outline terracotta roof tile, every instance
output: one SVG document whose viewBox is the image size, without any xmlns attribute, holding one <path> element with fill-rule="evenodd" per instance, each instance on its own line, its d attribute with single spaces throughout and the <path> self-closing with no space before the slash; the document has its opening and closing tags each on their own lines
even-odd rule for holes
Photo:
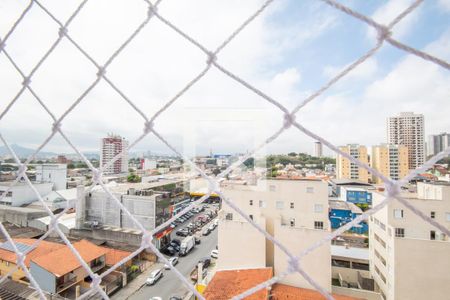
<svg viewBox="0 0 450 300">
<path fill-rule="evenodd" d="M 315 290 L 295 287 L 283 284 L 274 284 L 270 293 L 271 295 L 271 300 L 325 300 L 326 298 L 321 294 Z M 356 298 L 352 297 L 333 294 L 334 300 L 358 300 L 361 298 Z"/>
<path fill-rule="evenodd" d="M 272 268 L 261 268 L 259 269 L 231 270 L 217 271 L 213 278 L 206 288 L 203 294 L 206 300 L 227 300 L 249 289 L 254 286 L 272 278 Z M 268 299 L 269 291 L 265 289 L 263 289 L 244 299 L 251 300 Z"/>
<path fill-rule="evenodd" d="M 25 261 L 25 265 L 29 268 L 30 260 L 57 250 L 66 246 L 61 244 L 45 241 L 41 241 L 37 247 L 26 255 Z M 6 261 L 16 264 L 16 256 L 15 252 L 12 252 L 4 249 L 0 249 L 0 259 Z M 15 243 L 19 243 L 31 246 L 38 240 L 36 239 L 21 238 L 12 239 Z"/>
<path fill-rule="evenodd" d="M 77 258 L 71 251 L 67 245 L 62 248 L 52 252 L 45 255 L 39 256 L 31 261 L 35 263 L 46 270 L 52 273 L 57 277 L 64 275 L 80 267 L 81 265 Z M 108 252 L 105 248 L 100 247 L 86 240 L 82 240 L 72 244 L 79 253 L 85 262 L 89 262 L 104 255 Z"/>
<path fill-rule="evenodd" d="M 107 251 L 106 254 L 106 265 L 108 266 L 112 266 L 116 264 L 116 263 L 129 256 L 132 252 L 129 252 L 121 250 L 104 247 L 100 247 Z"/>
</svg>

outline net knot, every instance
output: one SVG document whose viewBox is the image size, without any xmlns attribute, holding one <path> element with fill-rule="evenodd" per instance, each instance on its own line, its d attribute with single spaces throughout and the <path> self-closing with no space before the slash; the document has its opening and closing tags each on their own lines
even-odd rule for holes
<svg viewBox="0 0 450 300">
<path fill-rule="evenodd" d="M 291 257 L 287 260 L 288 268 L 287 266 L 287 271 L 290 273 L 294 273 L 298 271 L 299 267 L 299 263 L 297 259 L 295 257 Z"/>
<path fill-rule="evenodd" d="M 151 131 L 152 131 L 154 124 L 152 121 L 147 121 L 146 123 L 145 121 L 144 128 L 144 133 L 146 134 L 150 132 Z"/>
<path fill-rule="evenodd" d="M 66 36 L 66 35 L 68 31 L 69 30 L 65 27 L 60 27 L 58 33 L 59 37 L 61 38 L 65 36 Z"/>
<path fill-rule="evenodd" d="M 49 225 L 49 228 L 54 229 L 56 229 L 56 227 L 58 223 L 57 219 L 54 217 L 53 218 L 52 217 Z"/>
<path fill-rule="evenodd" d="M 386 196 L 389 198 L 393 198 L 397 197 L 400 193 L 401 189 L 400 190 L 400 186 L 397 181 L 393 180 L 394 181 L 390 181 L 385 185 L 386 189 Z"/>
<path fill-rule="evenodd" d="M 20 166 L 18 168 L 18 177 L 22 178 L 22 176 L 23 178 L 27 169 L 26 165 L 22 164 L 20 164 Z"/>
<path fill-rule="evenodd" d="M 218 59 L 217 58 L 216 54 L 212 52 L 208 52 L 207 64 L 210 65 L 214 63 L 216 63 L 214 62 Z"/>
<path fill-rule="evenodd" d="M 141 246 L 146 249 L 150 247 L 153 239 L 153 235 L 149 232 L 147 231 L 143 233 L 142 237 Z"/>
<path fill-rule="evenodd" d="M 21 252 L 17 252 L 16 255 L 16 259 L 17 265 L 22 266 L 26 265 L 25 264 L 25 255 Z"/>
<path fill-rule="evenodd" d="M 392 32 L 391 31 L 387 26 L 382 25 L 376 28 L 377 32 L 377 39 L 379 43 L 383 42 L 386 39 L 391 36 Z"/>
<path fill-rule="evenodd" d="M 55 122 L 54 124 L 53 122 L 52 128 L 52 132 L 55 133 L 61 129 L 61 123 L 59 122 Z"/>
<path fill-rule="evenodd" d="M 99 67 L 98 70 L 97 75 L 96 73 L 97 77 L 103 77 L 105 75 L 106 71 L 105 67 Z"/>
<path fill-rule="evenodd" d="M 150 4 L 148 8 L 147 13 L 148 18 L 150 18 L 157 14 L 157 7 L 151 4 Z"/>
<path fill-rule="evenodd" d="M 92 283 L 91 282 L 91 287 L 95 288 L 99 288 L 99 286 L 102 280 L 100 276 L 97 274 L 93 274 Z"/>
<path fill-rule="evenodd" d="M 286 129 L 292 126 L 292 125 L 295 121 L 295 117 L 296 118 L 294 114 L 291 114 L 287 113 L 284 115 L 284 119 L 283 128 Z"/>
<path fill-rule="evenodd" d="M 24 77 L 23 82 L 22 80 L 22 85 L 26 87 L 31 83 L 31 78 L 29 77 Z"/>
<path fill-rule="evenodd" d="M 101 172 L 97 169 L 95 169 L 91 172 L 93 172 L 93 178 L 94 182 L 100 183 L 102 176 L 102 172 Z"/>
</svg>

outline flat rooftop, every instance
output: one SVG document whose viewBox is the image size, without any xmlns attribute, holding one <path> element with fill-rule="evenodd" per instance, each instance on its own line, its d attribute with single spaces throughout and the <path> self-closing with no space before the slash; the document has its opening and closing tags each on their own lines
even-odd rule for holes
<svg viewBox="0 0 450 300">
<path fill-rule="evenodd" d="M 331 253 L 332 257 L 335 256 L 350 258 L 362 260 L 369 260 L 369 249 L 367 248 L 362 248 L 350 247 L 335 245 L 331 245 Z"/>
</svg>

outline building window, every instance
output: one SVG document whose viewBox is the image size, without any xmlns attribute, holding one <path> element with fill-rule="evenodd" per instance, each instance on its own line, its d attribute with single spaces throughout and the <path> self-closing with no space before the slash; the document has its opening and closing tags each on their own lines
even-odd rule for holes
<svg viewBox="0 0 450 300">
<path fill-rule="evenodd" d="M 276 186 L 274 185 L 270 185 L 269 188 L 270 191 L 275 191 L 276 190 Z"/>
<path fill-rule="evenodd" d="M 435 212 L 433 211 L 430 212 L 430 216 L 433 220 L 435 217 Z"/>
<path fill-rule="evenodd" d="M 314 224 L 314 228 L 317 229 L 323 229 L 323 222 L 321 221 L 315 221 Z"/>
<path fill-rule="evenodd" d="M 434 231 L 430 231 L 430 240 L 435 240 L 436 238 L 436 232 Z"/>
<path fill-rule="evenodd" d="M 265 206 L 265 202 L 263 200 L 259 200 L 259 206 L 260 208 L 264 208 Z"/>
<path fill-rule="evenodd" d="M 290 226 L 293 227 L 295 226 L 295 219 L 293 218 L 291 218 L 290 222 Z"/>
<path fill-rule="evenodd" d="M 249 200 L 249 205 L 252 206 L 253 204 L 253 200 Z"/>
<path fill-rule="evenodd" d="M 252 221 L 253 219 L 253 215 L 249 215 L 249 217 Z"/>
<path fill-rule="evenodd" d="M 315 204 L 314 207 L 314 212 L 317 213 L 322 213 L 323 211 L 323 205 L 321 204 Z"/>
<path fill-rule="evenodd" d="M 290 208 L 293 209 L 294 209 L 294 202 L 290 202 Z"/>
<path fill-rule="evenodd" d="M 405 232 L 404 228 L 395 228 L 395 236 L 398 237 L 403 237 L 405 236 Z"/>
<path fill-rule="evenodd" d="M 350 268 L 350 263 L 349 261 L 334 259 L 332 259 L 332 266 L 346 268 Z"/>
<path fill-rule="evenodd" d="M 233 214 L 231 213 L 227 213 L 226 216 L 226 220 L 233 220 Z"/>
<path fill-rule="evenodd" d="M 307 193 L 314 193 L 314 187 L 307 187 L 306 190 Z"/>
<path fill-rule="evenodd" d="M 276 201 L 276 208 L 279 209 L 283 209 L 283 201 Z"/>
<path fill-rule="evenodd" d="M 403 218 L 404 214 L 403 215 L 403 210 L 401 209 L 394 209 L 394 218 L 399 219 Z"/>
<path fill-rule="evenodd" d="M 369 264 L 364 263 L 352 262 L 352 268 L 354 269 L 365 270 L 369 271 Z"/>
</svg>

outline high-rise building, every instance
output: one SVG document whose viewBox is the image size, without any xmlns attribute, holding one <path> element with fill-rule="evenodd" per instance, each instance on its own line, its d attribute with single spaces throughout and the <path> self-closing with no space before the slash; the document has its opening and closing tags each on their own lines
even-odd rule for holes
<svg viewBox="0 0 450 300">
<path fill-rule="evenodd" d="M 123 151 L 126 152 L 120 157 L 112 164 L 104 169 L 104 174 L 117 174 L 127 172 L 128 168 L 128 155 L 127 151 L 128 143 L 126 139 L 121 137 L 117 135 L 109 134 L 108 137 L 102 139 L 101 154 L 101 166 L 105 165 L 110 161 L 117 155 Z"/>
<path fill-rule="evenodd" d="M 369 182 L 369 174 L 367 170 L 361 168 L 351 161 L 338 153 L 336 161 L 336 175 L 338 179 L 353 179 L 358 180 L 364 182 Z M 340 150 L 359 160 L 359 161 L 368 165 L 368 157 L 367 148 L 364 146 L 356 144 L 348 144 L 347 146 L 343 146 L 339 147 Z"/>
<path fill-rule="evenodd" d="M 409 169 L 415 169 L 423 164 L 425 160 L 424 124 L 424 116 L 421 114 L 415 114 L 412 112 L 401 112 L 399 116 L 389 117 L 387 121 L 387 135 L 389 144 L 402 145 L 407 146 L 409 155 Z"/>
<path fill-rule="evenodd" d="M 315 144 L 315 149 L 314 156 L 317 157 L 322 157 L 323 155 L 323 150 L 322 143 L 320 141 L 316 141 Z"/>
<path fill-rule="evenodd" d="M 408 149 L 405 145 L 401 145 L 381 144 L 382 145 L 372 146 L 371 166 L 376 169 L 385 176 L 394 180 L 398 180 L 404 177 L 408 174 L 409 170 L 408 164 L 409 162 Z M 377 183 L 382 183 L 381 179 L 375 176 L 372 176 L 372 182 Z"/>
<path fill-rule="evenodd" d="M 447 299 L 450 294 L 450 261 L 449 257 L 450 249 L 450 241 L 446 235 L 417 215 L 398 201 L 392 201 L 369 218 L 369 250 L 370 272 L 375 282 L 375 291 L 380 292 L 385 300 L 407 299 L 411 300 L 426 299 Z M 401 196 L 419 210 L 446 228 L 450 231 L 450 184 L 441 182 L 433 183 L 419 183 L 417 185 L 417 192 L 402 192 Z M 385 195 L 378 192 L 373 192 L 373 205 L 375 206 L 385 199 Z"/>
<path fill-rule="evenodd" d="M 448 147 L 450 147 L 450 134 L 448 133 L 440 133 L 442 134 L 434 135 L 429 135 L 428 140 L 428 144 L 427 155 L 434 155 L 445 150 Z"/>
</svg>

